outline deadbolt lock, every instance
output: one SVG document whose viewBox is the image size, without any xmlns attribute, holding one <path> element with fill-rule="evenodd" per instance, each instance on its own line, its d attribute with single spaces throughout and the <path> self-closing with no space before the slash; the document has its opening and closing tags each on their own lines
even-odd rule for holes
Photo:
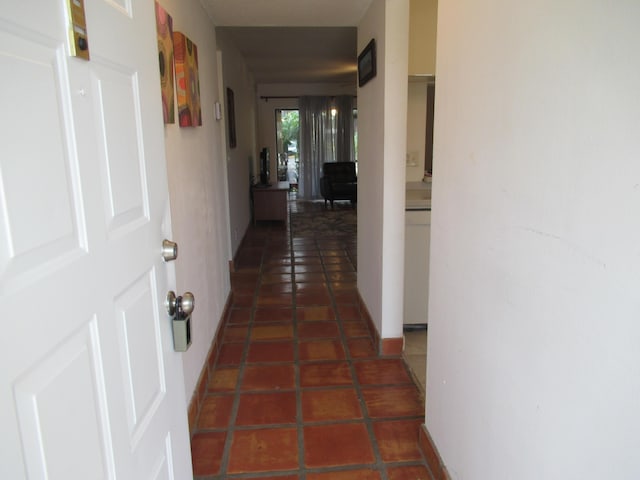
<svg viewBox="0 0 640 480">
<path fill-rule="evenodd" d="M 171 241 L 166 239 L 164 239 L 162 243 L 162 256 L 164 261 L 167 262 L 172 261 L 176 259 L 178 255 L 178 247 L 177 243 Z"/>
<path fill-rule="evenodd" d="M 166 298 L 165 305 L 169 315 L 172 320 L 172 325 L 174 345 L 174 350 L 178 352 L 186 352 L 191 343 L 191 314 L 194 308 L 194 295 L 190 292 L 186 292 L 181 296 L 177 297 L 173 291 L 169 291 Z"/>
</svg>

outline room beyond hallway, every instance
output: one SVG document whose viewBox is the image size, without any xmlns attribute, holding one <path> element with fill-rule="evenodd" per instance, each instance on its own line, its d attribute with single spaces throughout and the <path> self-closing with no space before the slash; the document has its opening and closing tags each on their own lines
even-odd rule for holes
<svg viewBox="0 0 640 480">
<path fill-rule="evenodd" d="M 235 271 L 232 275 L 233 302 L 223 326 L 216 360 L 211 370 L 203 405 L 191 440 L 195 479 L 210 480 L 226 479 L 389 480 L 432 479 L 418 446 L 418 432 L 424 421 L 424 401 L 402 357 L 378 357 L 366 323 L 359 309 L 356 287 L 356 237 L 347 227 L 328 236 L 308 228 L 291 231 L 291 223 L 260 222 L 250 228 L 235 260 Z M 323 203 L 289 201 L 290 214 L 337 216 L 354 210 L 351 205 L 337 202 L 333 211 L 326 211 Z"/>
</svg>

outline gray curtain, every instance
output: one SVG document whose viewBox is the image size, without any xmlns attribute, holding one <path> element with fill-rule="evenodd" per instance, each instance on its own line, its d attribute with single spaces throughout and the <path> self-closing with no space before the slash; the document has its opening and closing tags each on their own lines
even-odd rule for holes
<svg viewBox="0 0 640 480">
<path fill-rule="evenodd" d="M 354 96 L 339 96 L 335 98 L 334 105 L 337 109 L 336 122 L 336 161 L 354 161 L 355 157 L 354 144 L 354 120 L 353 116 L 354 100 Z"/>
<path fill-rule="evenodd" d="M 347 161 L 354 161 L 355 157 L 354 136 L 354 120 L 353 116 L 354 98 L 350 96 L 329 97 L 315 96 L 302 96 L 299 101 L 300 127 L 300 156 L 299 197 L 306 199 L 313 199 L 320 198 L 320 179 L 322 175 L 322 166 L 324 162 Z M 332 107 L 336 108 L 337 112 L 334 119 L 331 114 Z"/>
<path fill-rule="evenodd" d="M 320 197 L 320 178 L 322 174 L 322 166 L 324 162 L 335 161 L 335 147 L 331 124 L 331 97 L 303 96 L 299 100 L 300 123 L 300 174 L 298 182 L 299 196 L 305 199 L 315 199 Z"/>
</svg>

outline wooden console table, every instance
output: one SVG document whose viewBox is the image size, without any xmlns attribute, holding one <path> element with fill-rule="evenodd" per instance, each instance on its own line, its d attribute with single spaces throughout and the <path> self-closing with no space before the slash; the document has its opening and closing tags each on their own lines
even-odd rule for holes
<svg viewBox="0 0 640 480">
<path fill-rule="evenodd" d="M 277 184 L 265 187 L 258 185 L 252 186 L 253 212 L 253 218 L 254 222 L 266 220 L 280 221 L 287 222 L 287 210 L 288 194 L 290 186 L 288 182 L 278 182 Z"/>
</svg>

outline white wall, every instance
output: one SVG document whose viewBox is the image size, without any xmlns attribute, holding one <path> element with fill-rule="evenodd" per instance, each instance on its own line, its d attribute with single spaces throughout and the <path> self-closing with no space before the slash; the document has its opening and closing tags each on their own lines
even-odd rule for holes
<svg viewBox="0 0 640 480">
<path fill-rule="evenodd" d="M 216 44 L 213 27 L 198 0 L 163 0 L 161 4 L 173 18 L 174 30 L 184 32 L 198 47 L 199 72 L 203 125 L 199 127 L 180 128 L 177 123 L 165 126 L 165 134 L 173 233 L 174 239 L 179 245 L 179 256 L 175 263 L 178 295 L 188 290 L 195 294 L 195 308 L 192 318 L 192 346 L 183 356 L 186 398 L 191 397 L 216 329 L 230 289 L 228 264 L 229 256 L 229 233 L 226 217 L 225 185 L 226 179 L 222 173 L 224 159 L 220 153 L 219 147 L 221 135 L 220 123 L 214 119 L 214 102 L 222 100 L 217 97 Z"/>
<path fill-rule="evenodd" d="M 402 337 L 403 299 L 404 218 L 405 163 L 406 141 L 409 0 L 374 0 L 358 27 L 358 53 L 362 50 L 373 37 L 376 41 L 377 55 L 377 76 L 358 90 L 359 165 L 358 194 L 358 288 L 382 337 L 387 338 Z"/>
<path fill-rule="evenodd" d="M 384 144 L 384 63 L 381 59 L 384 52 L 384 24 L 385 0 L 374 0 L 358 27 L 358 52 L 361 52 L 371 39 L 375 37 L 377 48 L 377 75 L 361 88 L 358 88 L 358 235 L 357 243 L 358 259 L 358 289 L 379 332 L 381 331 L 382 315 L 382 252 L 383 204 Z"/>
<path fill-rule="evenodd" d="M 226 166 L 228 178 L 229 214 L 232 252 L 234 256 L 251 221 L 250 198 L 250 166 L 258 156 L 258 148 L 256 144 L 256 94 L 255 85 L 248 71 L 240 53 L 221 31 L 217 33 L 218 48 L 221 52 L 224 84 L 222 90 L 224 94 L 224 122 L 223 126 L 227 133 L 228 120 L 227 116 L 228 108 L 226 96 L 226 87 L 231 88 L 234 93 L 234 105 L 237 145 L 234 149 L 229 147 L 227 134 Z"/>
<path fill-rule="evenodd" d="M 426 423 L 453 479 L 640 479 L 640 294 L 640 59 L 638 55 L 640 6 L 637 2 L 519 2 L 483 3 L 471 0 L 439 4 L 434 162 L 432 229 Z"/>
<path fill-rule="evenodd" d="M 402 338 L 403 332 L 405 223 L 404 219 L 405 205 L 407 110 L 408 86 L 408 44 L 409 0 L 387 0 L 385 20 L 384 73 L 385 80 L 384 109 L 384 173 L 383 266 L 382 289 L 382 324 L 381 337 L 386 338 Z"/>
</svg>

